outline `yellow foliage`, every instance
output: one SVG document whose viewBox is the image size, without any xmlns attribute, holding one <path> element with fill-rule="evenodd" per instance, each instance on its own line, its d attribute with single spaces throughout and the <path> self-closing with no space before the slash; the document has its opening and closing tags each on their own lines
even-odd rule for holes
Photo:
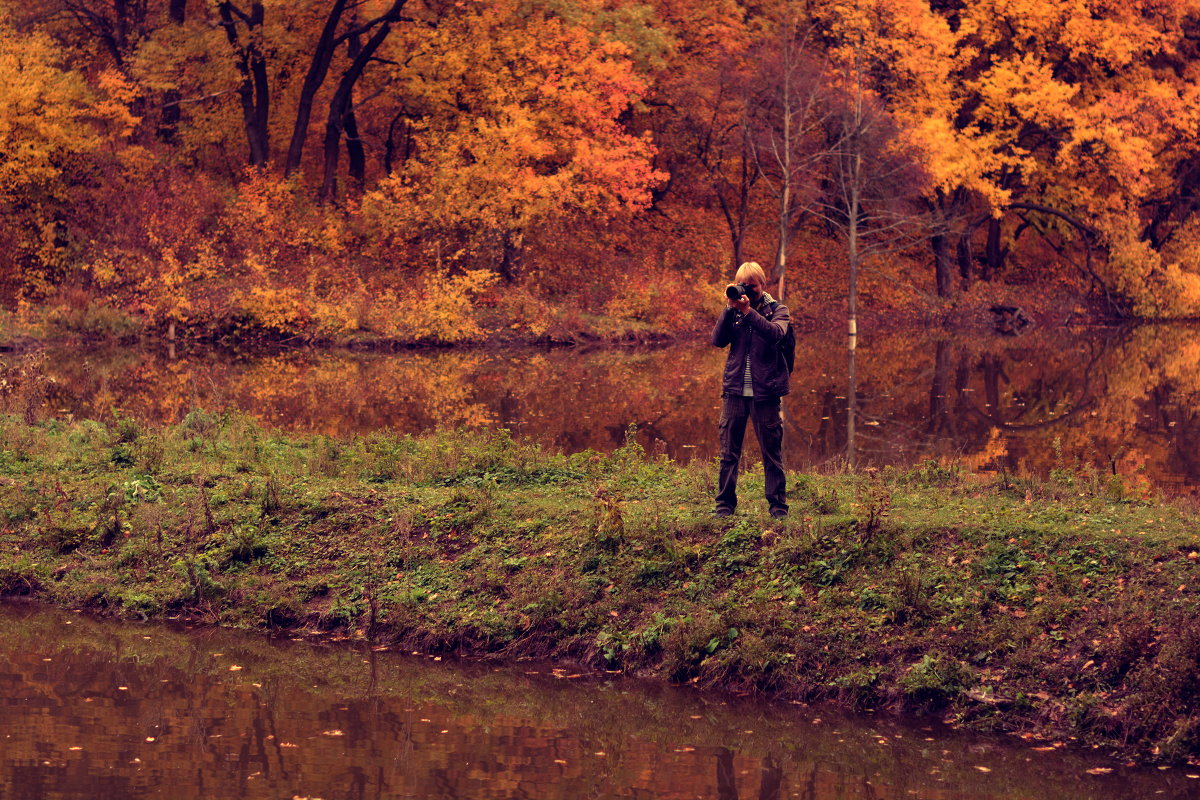
<svg viewBox="0 0 1200 800">
<path fill-rule="evenodd" d="M 223 261 L 210 242 L 203 240 L 195 244 L 190 253 L 184 253 L 182 243 L 155 242 L 159 247 L 159 257 L 140 277 L 136 289 L 140 296 L 139 309 L 153 322 L 188 322 L 196 316 L 203 320 L 215 318 L 220 301 L 217 296 L 220 292 L 215 279 L 225 271 Z"/>
<path fill-rule="evenodd" d="M 407 339 L 442 344 L 451 344 L 479 340 L 484 333 L 478 322 L 473 306 L 474 299 L 497 282 L 498 277 L 493 271 L 477 269 L 450 276 L 434 272 L 426 273 L 409 295 L 399 302 L 400 317 L 396 321 L 397 332 Z"/>
<path fill-rule="evenodd" d="M 302 327 L 309 320 L 300 288 L 265 285 L 258 285 L 238 293 L 233 300 L 237 306 L 262 328 L 282 332 L 289 332 Z"/>
<path fill-rule="evenodd" d="M 1144 258 L 1152 267 L 1132 273 L 1141 282 L 1131 287 L 1137 313 L 1160 318 L 1200 318 L 1200 221 L 1194 217 L 1181 227 L 1160 253 L 1146 252 Z"/>
<path fill-rule="evenodd" d="M 667 280 L 650 282 L 636 281 L 616 294 L 605 305 L 604 314 L 612 319 L 643 322 L 653 332 L 665 335 L 677 334 L 681 319 L 715 319 L 724 305 L 723 283 L 713 283 L 697 276 L 681 275 Z"/>
<path fill-rule="evenodd" d="M 110 125 L 111 135 L 122 138 L 130 136 L 141 118 L 134 115 L 130 110 L 139 97 L 140 91 L 129 79 L 118 70 L 110 69 L 100 73 L 96 81 L 99 96 L 91 107 L 92 116 Z"/>
<path fill-rule="evenodd" d="M 17 32 L 0 16 L 0 202 L 9 202 L 34 187 L 53 193 L 62 190 L 56 184 L 62 173 L 69 154 L 95 149 L 100 139 L 88 121 L 92 96 L 81 76 L 60 66 L 61 52 L 49 37 L 35 32 Z"/>
</svg>

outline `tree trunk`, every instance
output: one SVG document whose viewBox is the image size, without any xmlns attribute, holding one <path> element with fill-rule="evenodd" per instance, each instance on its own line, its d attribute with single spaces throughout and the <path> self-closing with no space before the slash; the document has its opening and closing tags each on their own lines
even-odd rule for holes
<svg viewBox="0 0 1200 800">
<path fill-rule="evenodd" d="M 174 143 L 177 137 L 178 125 L 182 116 L 180 104 L 182 97 L 179 89 L 169 89 L 164 93 L 163 102 L 159 123 L 156 129 L 156 136 L 162 141 L 168 143 Z M 170 0 L 168 11 L 169 18 L 174 25 L 181 26 L 186 22 L 186 14 L 187 0 Z"/>
<path fill-rule="evenodd" d="M 787 263 L 787 252 L 789 241 L 790 227 L 789 222 L 790 186 L 785 182 L 781 195 L 781 205 L 779 219 L 778 241 L 775 262 L 774 273 L 777 283 L 777 298 L 780 302 L 784 302 L 784 291 Z"/>
<path fill-rule="evenodd" d="M 985 261 L 981 276 L 983 281 L 991 281 L 998 273 L 1002 267 L 1005 254 L 1001 246 L 1001 239 L 1002 231 L 1000 219 L 993 217 L 988 220 L 988 231 L 985 255 Z"/>
<path fill-rule="evenodd" d="M 336 0 L 331 8 L 314 51 L 301 91 L 291 139 L 285 163 L 284 174 L 289 175 L 299 167 L 312 111 L 312 106 L 317 92 L 323 84 L 337 46 L 336 32 L 348 0 Z"/>
<path fill-rule="evenodd" d="M 790 59 L 784 72 L 783 121 L 782 145 L 783 157 L 778 218 L 778 240 L 775 269 L 774 270 L 780 303 L 784 301 L 784 291 L 787 260 L 787 252 L 791 228 L 792 131 L 791 79 Z M 790 47 L 787 51 L 790 56 Z"/>
<path fill-rule="evenodd" d="M 256 41 L 254 46 L 254 56 L 251 61 L 251 69 L 256 97 L 255 118 L 255 127 L 260 139 L 261 164 L 265 165 L 270 159 L 269 137 L 270 105 L 270 89 L 266 61 Z M 252 9 L 252 19 L 251 26 L 258 29 L 258 34 L 252 33 L 252 41 L 261 38 L 264 13 L 262 3 L 255 3 Z"/>
<path fill-rule="evenodd" d="M 956 255 L 962 291 L 969 291 L 972 281 L 972 254 L 970 246 L 970 228 L 967 231 L 959 235 L 956 250 Z"/>
<path fill-rule="evenodd" d="M 939 297 L 949 297 L 953 288 L 953 260 L 950 250 L 950 218 L 953 213 L 953 206 L 943 191 L 938 190 L 934 199 L 926 202 L 932 223 L 930 241 L 934 264 L 936 289 Z"/>
<path fill-rule="evenodd" d="M 336 200 L 337 182 L 337 168 L 340 142 L 347 114 L 352 106 L 352 97 L 354 86 L 376 51 L 390 33 L 391 25 L 398 19 L 406 0 L 394 0 L 391 7 L 341 78 L 330 104 L 324 144 L 324 173 L 320 196 L 321 203 Z"/>
<path fill-rule="evenodd" d="M 723 189 L 724 179 L 720 177 L 718 168 L 706 163 L 715 195 L 727 224 L 729 231 L 732 250 L 732 262 L 735 269 L 744 261 L 744 240 L 749 221 L 749 205 L 751 191 L 758 178 L 758 167 L 750 168 L 753 159 L 750 143 L 749 122 L 744 118 L 741 125 L 741 133 L 739 175 L 735 208 Z"/>
<path fill-rule="evenodd" d="M 511 285 L 517 283 L 521 274 L 523 248 L 519 236 L 511 232 L 505 232 L 502 236 L 502 258 L 499 272 L 502 279 L 506 284 Z"/>
<path fill-rule="evenodd" d="M 406 162 L 410 156 L 412 143 L 411 126 L 404 118 L 404 110 L 395 115 L 389 124 L 388 133 L 385 145 L 384 164 L 384 171 L 385 175 L 391 175 L 394 169 L 397 154 L 396 135 L 397 124 L 403 123 L 404 136 L 403 145 L 400 149 L 400 163 Z"/>
<path fill-rule="evenodd" d="M 243 124 L 249 147 L 249 163 L 253 166 L 265 166 L 269 160 L 269 89 L 265 60 L 258 42 L 262 34 L 262 27 L 265 15 L 263 4 L 257 1 L 252 3 L 248 15 L 231 2 L 222 2 L 218 9 L 227 38 L 238 56 L 238 69 L 242 76 L 242 82 L 238 88 L 243 114 Z M 235 15 L 245 23 L 248 29 L 247 44 L 241 45 Z"/>
<path fill-rule="evenodd" d="M 365 174 L 366 166 L 365 151 L 359 135 L 353 104 L 346 111 L 344 121 L 345 139 L 348 158 L 348 172 L 357 189 L 361 192 L 365 185 Z"/>
<path fill-rule="evenodd" d="M 857 287 L 860 256 L 858 238 L 858 226 L 860 210 L 861 170 L 862 154 L 856 154 L 852 157 L 853 167 L 849 182 L 849 195 L 847 231 L 849 270 L 848 305 L 848 346 L 851 351 L 857 348 Z"/>
<path fill-rule="evenodd" d="M 934 259 L 937 296 L 945 299 L 951 295 L 953 286 L 953 272 L 954 260 L 951 253 L 947 234 L 944 230 L 940 230 L 931 236 L 931 245 Z"/>
</svg>

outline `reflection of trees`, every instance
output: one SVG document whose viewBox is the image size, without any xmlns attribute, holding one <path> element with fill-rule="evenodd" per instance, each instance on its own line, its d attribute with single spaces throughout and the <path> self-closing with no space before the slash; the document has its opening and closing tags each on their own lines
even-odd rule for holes
<svg viewBox="0 0 1200 800">
<path fill-rule="evenodd" d="M 978 416 L 997 428 L 1012 431 L 1026 431 L 1058 425 L 1085 411 L 1094 401 L 1091 392 L 1090 375 L 1103 350 L 1100 350 L 1085 364 L 1073 370 L 1081 378 L 1077 384 L 1073 375 L 1060 375 L 1050 379 L 1040 377 L 1027 388 L 1015 394 L 1011 403 L 1005 404 L 1001 400 L 1000 381 L 1011 382 L 996 356 L 988 354 L 983 357 L 980 369 L 983 379 L 986 402 L 983 409 L 969 399 L 962 397 L 961 387 L 959 409 Z M 938 348 L 940 373 L 943 343 L 939 342 Z M 1065 403 L 1070 407 L 1060 410 Z"/>
<path fill-rule="evenodd" d="M 917 339 L 903 335 L 872 337 L 858 350 L 855 449 L 863 463 L 908 464 L 924 458 L 961 459 L 974 466 L 998 465 L 1044 471 L 1054 465 L 1056 439 L 1066 460 L 1094 456 L 1109 471 L 1123 458 L 1128 471 L 1135 463 L 1157 464 L 1163 483 L 1169 470 L 1197 481 L 1200 471 L 1195 443 L 1198 372 L 1184 356 L 1172 357 L 1181 333 L 1151 335 L 1140 330 L 1074 338 L 1049 331 L 1015 342 L 997 337 L 981 342 L 943 338 Z M 800 430 L 793 440 L 806 443 L 813 461 L 845 453 L 848 435 L 845 366 L 839 381 L 834 362 L 829 358 L 819 379 L 807 374 L 799 380 L 816 382 L 817 391 L 806 392 L 813 404 L 793 412 L 794 423 Z M 1181 386 L 1193 387 L 1182 395 Z"/>
<path fill-rule="evenodd" d="M 171 361 L 154 353 L 93 354 L 85 362 L 72 353 L 57 354 L 51 367 L 57 379 L 56 405 L 79 416 L 104 416 L 115 406 L 144 419 L 177 423 L 194 407 L 212 410 L 241 409 L 267 423 L 296 430 L 347 436 L 379 429 L 414 432 L 453 427 L 505 426 L 516 433 L 568 450 L 608 450 L 623 443 L 628 425 L 637 425 L 641 441 L 663 440 L 673 455 L 686 456 L 684 445 L 707 445 L 715 423 L 721 353 L 705 346 L 665 350 L 527 351 L 500 352 L 416 351 L 399 354 L 311 353 L 282 354 L 231 360 L 208 354 Z"/>
<path fill-rule="evenodd" d="M 936 345 L 934 361 L 934 376 L 931 384 L 928 419 L 926 429 L 930 437 L 957 439 L 957 416 L 952 410 L 950 403 L 951 392 L 950 381 L 951 345 L 947 340 L 939 340 Z M 959 395 L 961 398 L 962 392 L 960 387 Z"/>
<path fill-rule="evenodd" d="M 623 443 L 629 424 L 637 425 L 642 445 L 663 441 L 666 454 L 683 459 L 715 456 L 719 382 L 725 352 L 699 343 L 657 349 L 410 351 L 395 354 L 293 353 L 237 358 L 207 352 L 172 360 L 152 352 L 51 352 L 52 407 L 80 416 L 106 416 L 114 408 L 153 421 L 178 422 L 192 409 L 241 409 L 272 426 L 337 435 L 361 434 L 380 429 L 414 433 L 456 426 L 503 426 L 518 434 L 564 450 L 609 450 Z M 963 459 L 970 465 L 1044 470 L 1053 465 L 1056 438 L 1066 459 L 1091 458 L 1106 471 L 1133 472 L 1141 465 L 1155 482 L 1171 482 L 1171 474 L 1200 481 L 1200 365 L 1200 332 L 1190 328 L 1150 327 L 1075 338 L 1056 331 L 1035 332 L 1016 341 L 1000 337 L 977 340 L 899 333 L 869 337 L 855 351 L 854 452 L 860 464 L 909 464 L 926 458 Z M 805 468 L 849 454 L 849 366 L 844 339 L 813 336 L 798 341 L 792 395 L 785 401 L 786 457 L 790 468 Z"/>
</svg>

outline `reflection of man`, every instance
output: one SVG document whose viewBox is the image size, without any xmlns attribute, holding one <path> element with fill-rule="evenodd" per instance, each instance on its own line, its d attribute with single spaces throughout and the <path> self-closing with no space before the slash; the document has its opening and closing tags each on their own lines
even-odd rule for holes
<svg viewBox="0 0 1200 800">
<path fill-rule="evenodd" d="M 726 748 L 720 748 L 717 752 L 717 800 L 739 800 L 734 753 Z M 763 761 L 759 791 L 759 800 L 780 800 L 782 793 L 783 772 L 780 765 L 773 756 L 767 755 Z"/>
<path fill-rule="evenodd" d="M 713 346 L 730 348 L 722 381 L 722 410 L 719 427 L 721 449 L 719 481 L 715 515 L 730 516 L 737 507 L 736 484 L 747 420 L 752 420 L 762 454 L 765 478 L 765 493 L 772 517 L 787 516 L 786 485 L 782 456 L 782 438 L 781 397 L 789 392 L 789 372 L 781 346 L 788 331 L 789 315 L 787 307 L 777 302 L 765 292 L 766 275 L 756 262 L 745 262 L 738 268 L 734 283 L 727 290 L 728 306 L 716 324 L 712 339 Z M 740 285 L 745 291 L 739 298 L 733 287 Z"/>
</svg>

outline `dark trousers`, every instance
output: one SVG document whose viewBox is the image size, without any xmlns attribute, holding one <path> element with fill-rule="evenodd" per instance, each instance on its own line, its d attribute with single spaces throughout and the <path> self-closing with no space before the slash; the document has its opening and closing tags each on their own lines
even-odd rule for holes
<svg viewBox="0 0 1200 800">
<path fill-rule="evenodd" d="M 783 431 L 780 397 L 757 401 L 750 397 L 724 396 L 719 428 L 721 450 L 718 493 L 716 497 L 716 508 L 735 509 L 737 505 L 736 489 L 740 459 L 748 419 L 752 419 L 761 450 L 765 477 L 765 493 L 770 509 L 787 511 L 786 484 L 782 455 Z"/>
</svg>

